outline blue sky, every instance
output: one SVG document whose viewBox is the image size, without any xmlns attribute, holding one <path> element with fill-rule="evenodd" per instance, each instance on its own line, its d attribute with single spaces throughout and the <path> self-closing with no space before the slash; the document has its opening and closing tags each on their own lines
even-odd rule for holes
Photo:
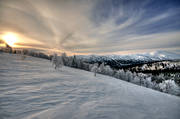
<svg viewBox="0 0 180 119">
<path fill-rule="evenodd" d="M 39 48 L 58 50 L 62 52 L 67 52 L 73 54 L 121 54 L 128 53 L 147 52 L 161 50 L 176 52 L 180 51 L 180 0 L 0 0 L 0 33 L 1 35 L 6 32 L 14 32 L 22 36 L 25 42 L 18 43 L 24 46 Z"/>
</svg>

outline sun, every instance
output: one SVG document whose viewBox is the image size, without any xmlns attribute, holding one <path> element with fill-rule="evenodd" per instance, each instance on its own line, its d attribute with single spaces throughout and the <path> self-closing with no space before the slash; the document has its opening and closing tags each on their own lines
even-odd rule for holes
<svg viewBox="0 0 180 119">
<path fill-rule="evenodd" d="M 18 41 L 18 37 L 13 33 L 7 33 L 3 35 L 2 38 L 9 46 L 13 47 L 16 42 Z"/>
</svg>

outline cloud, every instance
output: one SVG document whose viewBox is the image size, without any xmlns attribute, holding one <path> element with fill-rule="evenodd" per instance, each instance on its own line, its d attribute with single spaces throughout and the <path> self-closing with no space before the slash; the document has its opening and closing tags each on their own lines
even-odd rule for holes
<svg viewBox="0 0 180 119">
<path fill-rule="evenodd" d="M 179 37 L 180 29 L 180 12 L 178 12 L 180 8 L 180 3 L 175 1 L 151 0 L 114 0 L 12 0 L 0 0 L 0 35 L 7 31 L 15 32 L 23 36 L 25 42 L 24 45 L 33 47 L 59 50 L 63 52 L 66 51 L 73 53 L 92 53 L 102 54 L 119 52 L 124 51 L 133 51 L 155 49 L 162 49 L 172 50 L 179 49 L 180 43 L 180 35 Z M 36 41 L 40 44 L 35 45 Z M 29 42 L 33 40 L 35 42 Z"/>
</svg>

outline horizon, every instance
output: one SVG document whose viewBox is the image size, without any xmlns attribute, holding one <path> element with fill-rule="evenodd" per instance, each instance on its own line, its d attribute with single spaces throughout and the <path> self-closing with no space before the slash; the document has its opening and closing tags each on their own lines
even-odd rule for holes
<svg viewBox="0 0 180 119">
<path fill-rule="evenodd" d="M 86 58 L 93 56 L 98 57 L 105 57 L 118 58 L 119 57 L 123 58 L 128 57 L 134 59 L 142 60 L 143 56 L 145 58 L 149 57 L 150 59 L 153 58 L 157 58 L 163 60 L 179 60 L 180 58 L 180 53 L 165 51 L 160 50 L 156 51 L 146 52 L 142 52 L 134 53 L 136 52 L 129 54 L 117 54 L 113 53 L 109 54 L 68 54 L 65 52 L 53 51 L 49 51 L 42 49 L 44 50 L 40 49 L 26 48 L 12 48 L 11 46 L 12 50 L 13 51 L 8 51 L 8 52 L 4 49 L 11 47 L 9 46 L 3 46 L 5 47 L 0 47 L 0 50 L 3 52 L 17 54 L 19 53 L 15 53 L 18 51 L 20 53 L 25 51 L 22 50 L 27 50 L 24 52 L 28 51 L 26 52 L 38 53 L 42 53 L 49 57 L 50 56 L 54 56 L 55 54 L 59 56 L 61 56 L 65 53 L 68 57 L 74 56 L 78 56 Z M 27 53 L 26 55 L 28 55 Z M 29 56 L 31 56 L 30 54 Z"/>
</svg>

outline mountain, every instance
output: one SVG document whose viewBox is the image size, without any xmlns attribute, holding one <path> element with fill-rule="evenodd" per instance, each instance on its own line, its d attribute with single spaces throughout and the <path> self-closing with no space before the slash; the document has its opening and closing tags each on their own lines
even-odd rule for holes
<svg viewBox="0 0 180 119">
<path fill-rule="evenodd" d="M 81 58 L 88 59 L 94 61 L 92 60 L 96 61 L 95 60 L 97 61 L 104 60 L 130 60 L 145 61 L 152 61 L 167 60 L 179 60 L 180 58 L 180 54 L 172 53 L 173 52 L 161 51 L 154 51 L 156 52 L 151 52 L 139 54 L 122 55 L 110 55 L 102 56 L 94 55 L 82 56 L 78 56 Z"/>
<path fill-rule="evenodd" d="M 108 55 L 104 56 L 94 55 L 80 55 L 76 57 L 85 61 L 85 62 L 92 63 L 100 63 L 104 62 L 106 64 L 111 66 L 112 67 L 116 68 L 120 68 L 124 67 L 137 65 L 141 64 L 154 62 L 158 61 L 171 60 L 179 60 L 180 58 L 180 54 L 178 54 L 166 51 L 154 51 L 156 52 L 151 52 L 139 54 L 120 55 Z"/>
</svg>

